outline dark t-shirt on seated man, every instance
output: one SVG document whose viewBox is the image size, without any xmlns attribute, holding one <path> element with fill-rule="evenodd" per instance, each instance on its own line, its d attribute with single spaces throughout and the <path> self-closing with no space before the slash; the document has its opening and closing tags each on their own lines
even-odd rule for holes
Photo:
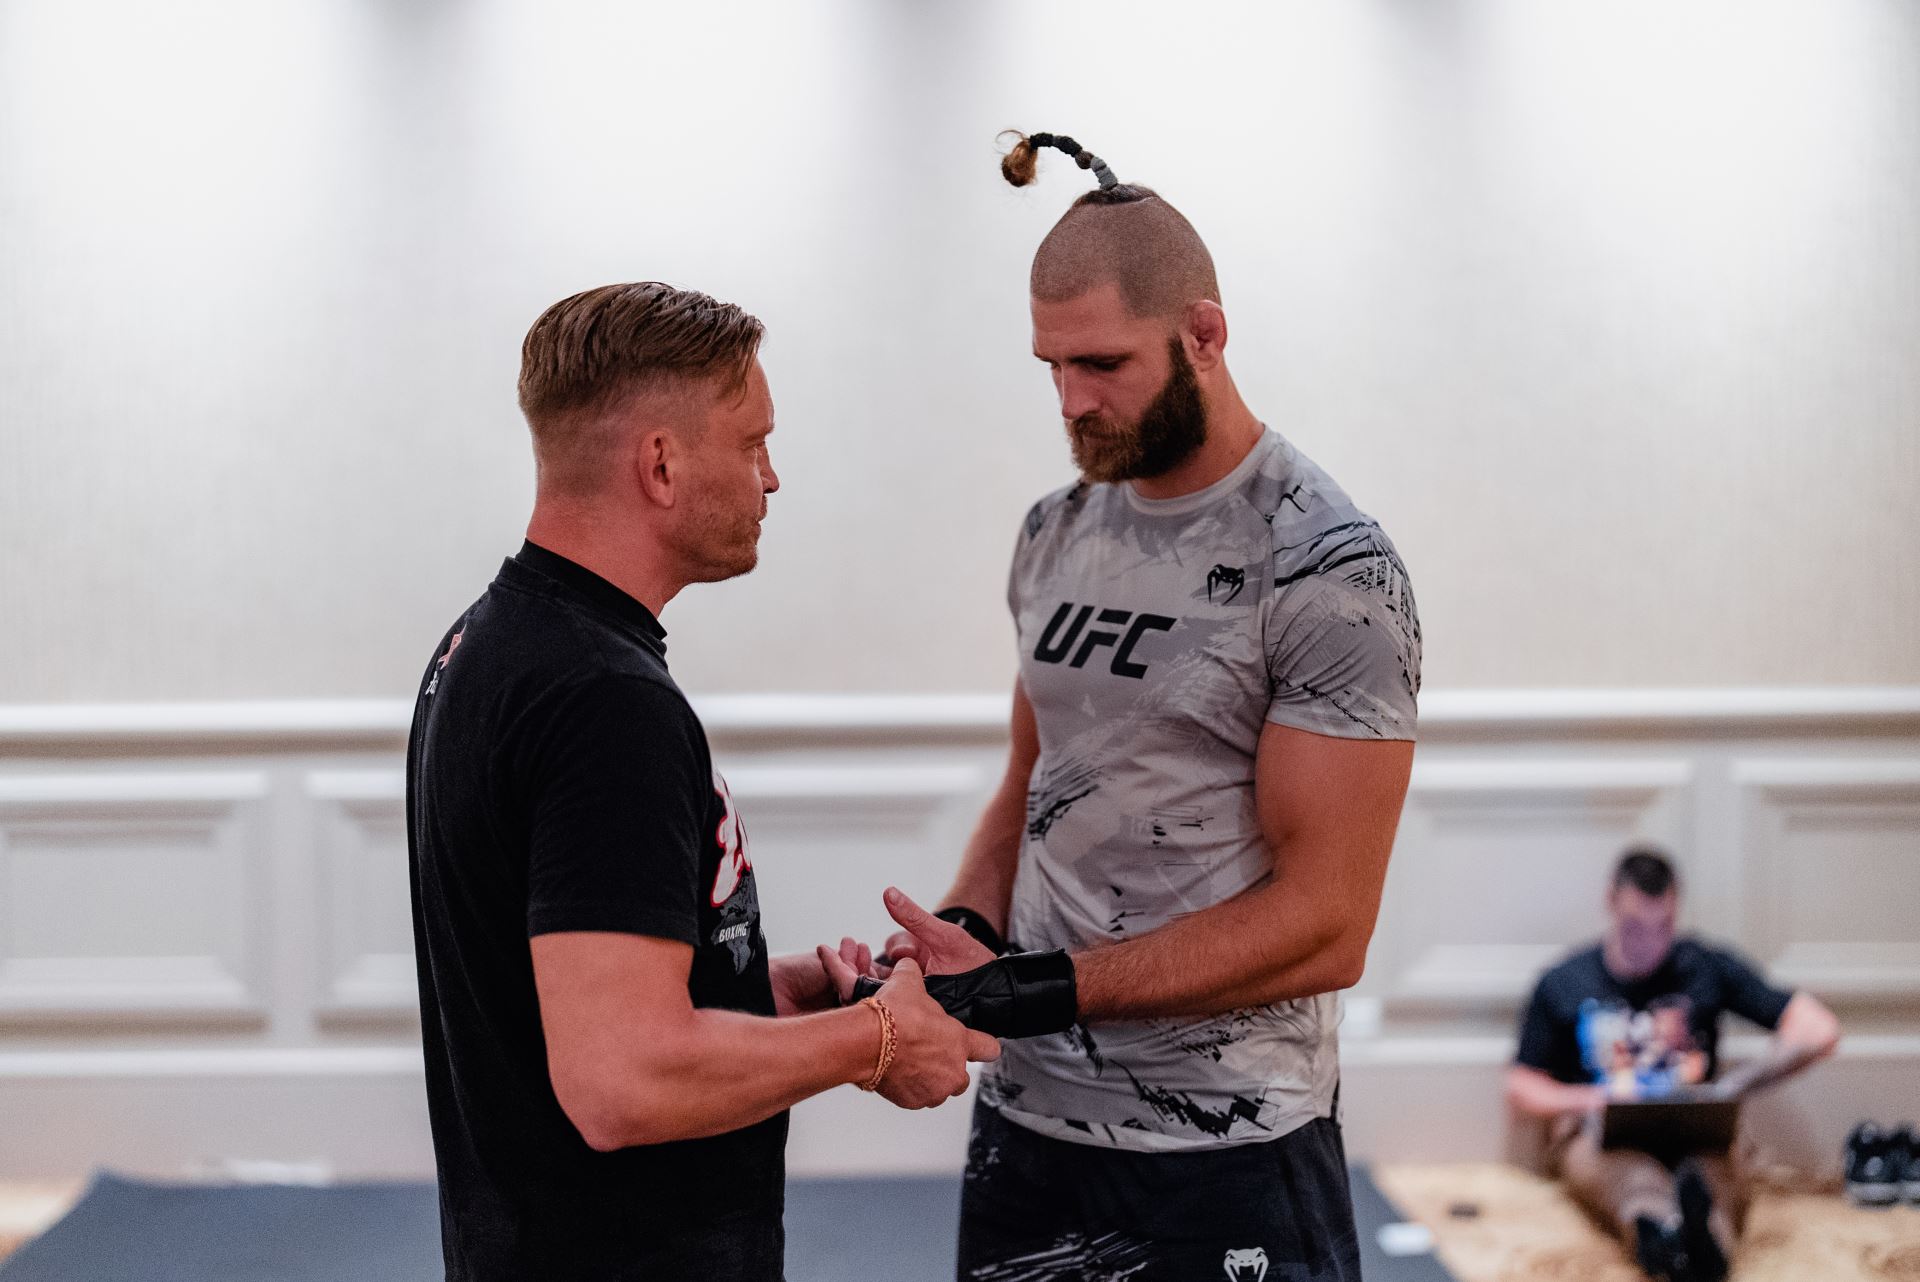
<svg viewBox="0 0 1920 1282">
<path fill-rule="evenodd" d="M 1792 994 L 1772 987 L 1747 961 L 1735 954 L 1685 937 L 1676 941 L 1663 962 L 1644 979 L 1623 983 L 1608 972 L 1600 945 L 1578 952 L 1546 972 L 1538 983 L 1521 1022 L 1517 1062 L 1566 1083 L 1607 1085 L 1616 1097 L 1656 1098 L 1678 1087 L 1711 1080 L 1718 1071 L 1719 1018 L 1729 1010 L 1771 1031 L 1777 1026 Z"/>
<path fill-rule="evenodd" d="M 430 1115 L 438 1165 L 446 1275 L 453 1282 L 505 1279 L 780 1278 L 786 1115 L 709 1138 L 599 1152 L 589 1147 L 558 1103 L 551 1083 L 528 939 L 558 931 L 610 931 L 662 937 L 694 947 L 689 989 L 694 1007 L 776 1013 L 746 839 L 695 714 L 666 669 L 664 632 L 648 608 L 588 570 L 529 542 L 446 634 L 422 680 L 408 753 L 407 796 L 417 962 Z"/>
</svg>

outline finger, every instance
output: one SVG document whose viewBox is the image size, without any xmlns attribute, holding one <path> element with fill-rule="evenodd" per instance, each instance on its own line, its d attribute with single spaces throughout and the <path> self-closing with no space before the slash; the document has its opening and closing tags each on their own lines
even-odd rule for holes
<svg viewBox="0 0 1920 1282">
<path fill-rule="evenodd" d="M 920 965 L 914 958 L 905 958 L 897 961 L 889 984 L 902 983 L 909 987 L 925 991 Z"/>
<path fill-rule="evenodd" d="M 864 975 L 871 974 L 873 969 L 873 958 L 870 948 L 862 942 L 857 949 L 857 962 L 855 968 L 859 973 Z"/>
<path fill-rule="evenodd" d="M 874 970 L 874 976 L 884 982 L 890 978 L 894 968 L 890 961 L 883 963 L 880 959 L 876 959 Z"/>
<path fill-rule="evenodd" d="M 838 950 L 838 955 L 842 961 L 858 974 L 865 973 L 864 969 L 859 963 L 859 956 L 860 946 L 850 938 L 843 938 Z"/>
<path fill-rule="evenodd" d="M 898 924 L 909 931 L 916 931 L 935 919 L 897 887 L 889 887 L 882 898 L 889 913 Z"/>
<path fill-rule="evenodd" d="M 910 936 L 903 935 L 890 942 L 886 952 L 894 964 L 905 958 L 923 959 L 925 951 L 924 946 Z"/>
<path fill-rule="evenodd" d="M 851 997 L 857 974 L 827 945 L 817 945 L 816 954 L 823 969 L 829 978 L 841 1002 L 845 1002 Z"/>
<path fill-rule="evenodd" d="M 977 1063 L 989 1063 L 999 1060 L 1001 1053 L 1001 1046 L 998 1040 L 987 1034 L 973 1030 L 968 1030 L 966 1038 L 966 1051 L 968 1060 Z"/>
</svg>

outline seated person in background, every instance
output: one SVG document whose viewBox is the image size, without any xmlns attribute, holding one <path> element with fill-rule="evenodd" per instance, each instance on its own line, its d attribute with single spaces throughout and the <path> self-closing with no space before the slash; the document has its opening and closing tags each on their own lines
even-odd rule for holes
<svg viewBox="0 0 1920 1282">
<path fill-rule="evenodd" d="M 1671 862 L 1656 850 L 1636 847 L 1621 857 L 1607 894 L 1608 930 L 1602 942 L 1574 954 L 1541 976 L 1526 1009 L 1506 1093 L 1515 1112 L 1549 1124 L 1549 1164 L 1577 1199 L 1626 1242 L 1648 1274 L 1678 1282 L 1715 1282 L 1724 1277 L 1746 1202 L 1726 1153 L 1659 1154 L 1601 1146 L 1598 1119 L 1606 1101 L 1656 1099 L 1715 1079 L 1720 1016 L 1728 1010 L 1775 1032 L 1772 1054 L 1741 1074 L 1745 1090 L 1779 1080 L 1832 1053 L 1840 1035 L 1837 1020 L 1814 996 L 1775 989 L 1742 957 L 1675 934 L 1680 889 Z"/>
</svg>

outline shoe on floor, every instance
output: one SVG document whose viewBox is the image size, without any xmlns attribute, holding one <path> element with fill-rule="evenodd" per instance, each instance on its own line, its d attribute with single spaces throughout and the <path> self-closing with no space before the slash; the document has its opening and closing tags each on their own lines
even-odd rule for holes
<svg viewBox="0 0 1920 1282">
<path fill-rule="evenodd" d="M 1646 1214 L 1635 1218 L 1636 1242 L 1635 1261 L 1647 1276 L 1660 1282 L 1697 1282 L 1690 1268 L 1680 1226 L 1661 1222 Z"/>
<path fill-rule="evenodd" d="M 1861 1122 L 1848 1136 L 1845 1155 L 1845 1177 L 1847 1197 L 1856 1204 L 1866 1206 L 1888 1206 L 1900 1200 L 1910 1160 L 1913 1133 L 1906 1128 L 1907 1140 L 1903 1145 L 1898 1132 L 1884 1130 L 1872 1122 Z"/>
<path fill-rule="evenodd" d="M 1890 1142 L 1893 1152 L 1892 1164 L 1901 1183 L 1901 1195 L 1908 1203 L 1920 1205 L 1920 1137 L 1913 1122 L 1906 1122 L 1893 1132 Z"/>
</svg>

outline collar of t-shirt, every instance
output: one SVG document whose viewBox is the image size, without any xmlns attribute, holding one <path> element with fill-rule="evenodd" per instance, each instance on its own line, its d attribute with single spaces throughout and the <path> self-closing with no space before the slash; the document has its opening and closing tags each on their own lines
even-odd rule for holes
<svg viewBox="0 0 1920 1282">
<path fill-rule="evenodd" d="M 1246 455 L 1224 476 L 1200 490 L 1166 499 L 1150 499 L 1141 495 L 1130 481 L 1121 484 L 1131 507 L 1142 514 L 1158 516 L 1183 516 L 1199 511 L 1239 488 L 1254 471 L 1264 463 L 1271 452 L 1279 447 L 1281 438 L 1272 429 L 1262 425 L 1262 432 Z"/>
<path fill-rule="evenodd" d="M 666 631 L 648 607 L 612 583 L 577 563 L 527 540 L 518 552 L 503 564 L 501 576 L 537 591 L 553 592 L 555 587 L 638 629 L 653 648 L 664 656 Z"/>
</svg>

